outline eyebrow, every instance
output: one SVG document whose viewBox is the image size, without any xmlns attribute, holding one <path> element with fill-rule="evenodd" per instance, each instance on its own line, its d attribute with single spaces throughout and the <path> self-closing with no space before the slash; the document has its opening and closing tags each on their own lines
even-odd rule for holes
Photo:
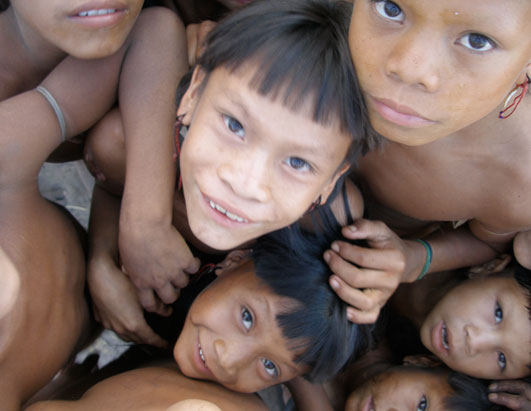
<svg viewBox="0 0 531 411">
<path fill-rule="evenodd" d="M 242 113 L 244 117 L 248 119 L 252 119 L 253 117 L 246 107 L 241 101 L 243 100 L 242 95 L 238 92 L 231 89 L 223 89 L 222 91 L 222 95 L 232 104 L 238 108 Z"/>
</svg>

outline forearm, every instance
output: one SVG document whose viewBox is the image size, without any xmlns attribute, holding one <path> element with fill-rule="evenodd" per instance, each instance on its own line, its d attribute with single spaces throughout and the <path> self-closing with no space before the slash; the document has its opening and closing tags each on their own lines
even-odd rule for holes
<svg viewBox="0 0 531 411">
<path fill-rule="evenodd" d="M 425 238 L 432 248 L 432 261 L 428 269 L 428 273 L 438 272 L 466 267 L 483 263 L 492 259 L 497 255 L 496 249 L 490 245 L 474 236 L 470 230 L 465 225 L 455 230 L 449 230 L 439 231 Z M 421 273 L 426 260 L 427 252 L 423 245 L 414 241 L 406 241 L 411 253 L 414 254 L 413 261 L 417 261 L 402 282 L 412 282 L 416 280 Z"/>
<path fill-rule="evenodd" d="M 174 134 L 174 127 L 176 113 L 175 94 L 180 77 L 187 71 L 184 26 L 171 11 L 154 8 L 143 12 L 125 61 L 120 80 L 119 101 L 124 127 L 126 154 L 126 176 L 121 217 L 121 228 L 127 228 L 130 222 L 138 221 L 139 217 L 150 225 L 170 225 L 176 177 L 176 168 L 173 156 L 175 151 Z M 159 33 L 153 26 L 164 29 Z"/>
<path fill-rule="evenodd" d="M 89 229 L 89 262 L 99 258 L 112 258 L 117 263 L 119 258 L 118 247 L 118 226 L 120 207 L 120 200 L 96 185 L 93 192 L 91 210 Z"/>
</svg>

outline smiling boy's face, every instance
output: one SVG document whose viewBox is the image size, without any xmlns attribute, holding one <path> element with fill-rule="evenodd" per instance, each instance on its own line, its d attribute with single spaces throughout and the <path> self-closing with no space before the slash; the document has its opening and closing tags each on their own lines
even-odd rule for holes
<svg viewBox="0 0 531 411">
<path fill-rule="evenodd" d="M 420 335 L 424 345 L 451 368 L 474 377 L 490 379 L 506 379 L 521 378 L 531 374 L 528 366 L 531 362 L 531 323 L 529 319 L 529 297 L 511 275 L 503 274 L 465 281 L 448 292 L 431 311 L 421 326 Z"/>
<path fill-rule="evenodd" d="M 195 236 L 206 245 L 216 249 L 230 249 L 270 232 L 289 225 L 299 219 L 319 196 L 325 202 L 341 173 L 349 168 L 342 165 L 352 138 L 341 130 L 334 118 L 327 127 L 312 121 L 312 105 L 309 97 L 296 112 L 283 105 L 283 92 L 273 101 L 271 96 L 263 96 L 249 86 L 255 72 L 254 66 L 245 63 L 242 68 L 232 73 L 223 67 L 213 70 L 202 91 L 203 72 L 196 69 L 192 83 L 181 103 L 178 113 L 186 113 L 182 123 L 190 125 L 180 153 L 180 167 L 189 225 Z"/>
<path fill-rule="evenodd" d="M 406 145 L 425 144 L 458 131 L 492 113 L 495 121 L 501 105 L 515 84 L 525 82 L 525 73 L 531 74 L 531 2 L 524 0 L 446 0 L 442 1 L 410 0 L 356 0 L 349 33 L 350 49 L 359 79 L 366 98 L 371 123 L 377 132 L 391 140 Z"/>
<path fill-rule="evenodd" d="M 254 392 L 291 379 L 305 372 L 303 366 L 295 364 L 294 358 L 298 352 L 292 349 L 289 341 L 283 337 L 282 332 L 276 322 L 276 315 L 293 307 L 293 302 L 289 299 L 276 295 L 256 277 L 251 259 L 245 259 L 234 267 L 227 270 L 194 300 L 186 319 L 183 329 L 174 348 L 174 356 L 183 374 L 192 378 L 215 381 L 234 391 L 243 392 Z"/>
<path fill-rule="evenodd" d="M 88 59 L 104 57 L 112 54 L 122 46 L 130 32 L 141 10 L 143 0 L 103 0 L 96 5 L 85 0 L 11 0 L 11 4 L 19 23 L 21 31 L 27 41 L 38 41 L 39 36 L 66 53 L 79 58 Z"/>
<path fill-rule="evenodd" d="M 445 410 L 444 400 L 452 391 L 448 381 L 448 372 L 409 366 L 400 366 L 385 371 L 369 380 L 350 394 L 344 411 L 386 411 L 391 409 L 396 410 L 413 411 L 428 410 L 432 411 Z"/>
</svg>

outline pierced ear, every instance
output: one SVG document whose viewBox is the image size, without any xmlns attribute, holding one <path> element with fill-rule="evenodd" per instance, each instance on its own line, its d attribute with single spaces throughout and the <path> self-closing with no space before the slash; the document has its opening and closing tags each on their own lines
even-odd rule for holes
<svg viewBox="0 0 531 411">
<path fill-rule="evenodd" d="M 241 265 L 245 261 L 249 258 L 250 250 L 246 249 L 237 249 L 239 250 L 234 250 L 229 253 L 221 263 L 217 264 L 217 268 L 215 272 L 217 276 L 222 276 L 236 267 Z"/>
<path fill-rule="evenodd" d="M 321 193 L 321 204 L 325 204 L 327 202 L 329 197 L 333 191 L 336 185 L 338 180 L 345 174 L 349 172 L 351 165 L 346 163 L 344 163 L 334 175 Z"/>
<path fill-rule="evenodd" d="M 403 365 L 410 366 L 414 366 L 426 368 L 435 368 L 442 365 L 442 363 L 439 359 L 432 355 L 421 354 L 417 355 L 410 355 L 403 358 Z"/>
<path fill-rule="evenodd" d="M 205 79 L 206 75 L 205 71 L 199 66 L 195 67 L 189 86 L 182 98 L 177 111 L 177 115 L 184 115 L 182 122 L 183 125 L 189 126 L 191 123 L 192 116 L 199 99 L 201 92 L 201 88 Z"/>
</svg>

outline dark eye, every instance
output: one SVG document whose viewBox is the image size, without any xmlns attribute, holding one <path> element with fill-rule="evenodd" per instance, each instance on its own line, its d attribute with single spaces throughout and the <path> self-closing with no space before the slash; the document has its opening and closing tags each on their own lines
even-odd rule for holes
<svg viewBox="0 0 531 411">
<path fill-rule="evenodd" d="M 252 315 L 248 309 L 244 307 L 242 307 L 241 312 L 242 323 L 244 327 L 247 331 L 251 329 L 253 324 L 253 319 Z"/>
<path fill-rule="evenodd" d="M 503 352 L 498 352 L 498 364 L 502 371 L 504 371 L 506 367 L 506 358 Z"/>
<path fill-rule="evenodd" d="M 275 364 L 271 361 L 267 359 L 263 358 L 261 360 L 263 364 L 265 370 L 267 374 L 274 378 L 277 378 L 279 374 L 278 370 Z"/>
<path fill-rule="evenodd" d="M 494 313 L 494 315 L 496 323 L 500 323 L 503 319 L 503 311 L 499 303 L 497 301 L 496 303 Z"/>
<path fill-rule="evenodd" d="M 482 34 L 476 33 L 470 33 L 461 37 L 458 42 L 467 48 L 475 51 L 479 51 L 483 52 L 488 51 L 494 48 L 494 42 L 490 39 Z"/>
<path fill-rule="evenodd" d="M 403 21 L 404 16 L 402 11 L 400 7 L 395 3 L 391 1 L 387 1 L 383 0 L 384 1 L 377 1 L 375 7 L 378 14 L 383 17 L 395 21 Z"/>
<path fill-rule="evenodd" d="M 289 157 L 286 161 L 287 164 L 292 168 L 296 170 L 303 170 L 307 171 L 312 169 L 309 163 L 306 161 L 300 158 L 296 157 Z"/>
<path fill-rule="evenodd" d="M 239 122 L 235 119 L 227 115 L 223 115 L 223 119 L 225 124 L 230 131 L 238 136 L 243 138 L 245 135 L 245 131 L 243 127 L 240 122 Z"/>
<path fill-rule="evenodd" d="M 427 399 L 425 395 L 424 394 L 421 398 L 420 402 L 419 402 L 417 407 L 417 411 L 426 411 L 428 408 L 428 403 Z"/>
</svg>

